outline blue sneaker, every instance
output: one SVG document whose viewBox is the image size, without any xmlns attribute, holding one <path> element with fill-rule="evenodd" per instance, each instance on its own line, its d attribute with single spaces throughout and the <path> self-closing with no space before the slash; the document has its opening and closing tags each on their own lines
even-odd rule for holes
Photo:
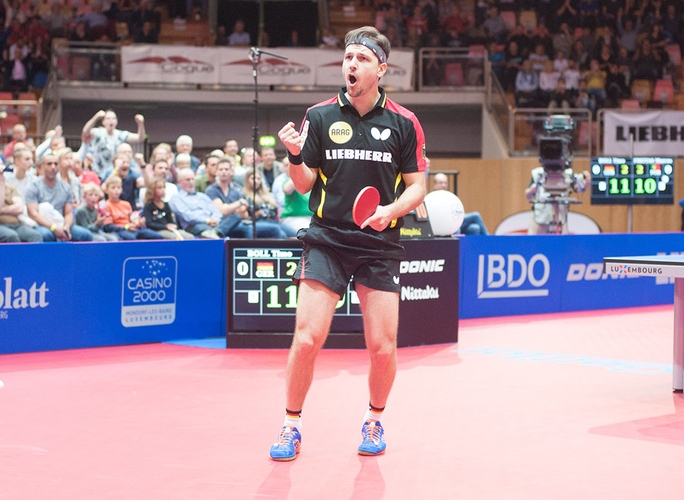
<svg viewBox="0 0 684 500">
<path fill-rule="evenodd" d="M 367 421 L 363 424 L 362 431 L 363 440 L 358 449 L 358 455 L 373 456 L 384 454 L 386 448 L 386 444 L 383 438 L 384 430 L 380 422 L 378 421 Z"/>
<path fill-rule="evenodd" d="M 295 459 L 300 450 L 301 444 L 301 434 L 297 428 L 284 426 L 281 431 L 276 442 L 270 447 L 270 458 L 275 461 L 290 461 Z"/>
</svg>

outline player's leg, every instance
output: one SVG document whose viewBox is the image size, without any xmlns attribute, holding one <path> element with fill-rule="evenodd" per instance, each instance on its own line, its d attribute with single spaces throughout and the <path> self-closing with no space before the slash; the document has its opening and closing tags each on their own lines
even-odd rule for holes
<svg viewBox="0 0 684 500">
<path fill-rule="evenodd" d="M 289 355 L 286 375 L 287 409 L 300 411 L 313 378 L 315 358 L 326 340 L 336 305 L 340 298 L 338 294 L 330 289 L 319 281 L 306 279 L 300 281 L 299 287 L 295 329 L 293 341 Z"/>
<path fill-rule="evenodd" d="M 315 359 L 327 337 L 339 295 L 318 281 L 306 279 L 300 281 L 299 285 L 295 332 L 289 354 L 286 372 L 286 418 L 282 429 L 275 443 L 270 447 L 270 458 L 277 461 L 287 461 L 295 459 L 301 445 L 301 411 L 313 378 Z"/>
<path fill-rule="evenodd" d="M 383 436 L 384 432 L 380 420 L 396 375 L 397 365 L 396 359 L 397 347 L 399 293 L 373 289 L 357 283 L 356 288 L 363 315 L 365 339 L 370 360 L 369 380 L 370 408 L 366 415 L 362 431 L 364 440 L 358 450 L 361 455 L 376 455 L 384 453 L 386 447 Z"/>
</svg>

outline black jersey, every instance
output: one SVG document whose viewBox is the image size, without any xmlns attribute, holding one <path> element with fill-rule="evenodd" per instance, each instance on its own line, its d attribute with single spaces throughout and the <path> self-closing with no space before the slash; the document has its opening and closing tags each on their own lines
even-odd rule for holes
<svg viewBox="0 0 684 500">
<path fill-rule="evenodd" d="M 402 174 L 424 171 L 426 167 L 424 134 L 420 124 L 412 112 L 388 99 L 384 90 L 379 88 L 381 95 L 374 109 L 361 117 L 346 98 L 344 87 L 336 97 L 315 105 L 308 109 L 299 133 L 304 137 L 302 152 L 303 161 L 308 167 L 318 169 L 318 176 L 311 192 L 309 206 L 314 215 L 314 219 L 325 225 L 359 230 L 352 219 L 352 208 L 357 193 L 366 186 L 375 186 L 380 194 L 380 205 L 391 204 L 404 192 L 405 186 Z M 399 230 L 402 220 L 394 220 L 386 230 Z M 375 231 L 366 227 L 364 231 Z"/>
</svg>

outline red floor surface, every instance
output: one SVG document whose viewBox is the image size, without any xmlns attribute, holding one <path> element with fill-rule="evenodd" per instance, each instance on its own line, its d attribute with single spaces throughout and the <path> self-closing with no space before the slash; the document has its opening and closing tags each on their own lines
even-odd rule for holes
<svg viewBox="0 0 684 500">
<path fill-rule="evenodd" d="M 672 306 L 625 310 L 461 321 L 460 344 L 400 349 L 398 377 L 383 420 L 389 448 L 385 456 L 369 458 L 355 455 L 367 400 L 365 351 L 323 351 L 318 359 L 316 376 L 303 413 L 303 449 L 296 462 L 272 463 L 266 454 L 283 421 L 285 351 L 229 350 L 167 345 L 152 345 L 0 356 L 0 463 L 0 499 L 515 499 L 684 499 L 684 399 L 672 393 Z"/>
</svg>

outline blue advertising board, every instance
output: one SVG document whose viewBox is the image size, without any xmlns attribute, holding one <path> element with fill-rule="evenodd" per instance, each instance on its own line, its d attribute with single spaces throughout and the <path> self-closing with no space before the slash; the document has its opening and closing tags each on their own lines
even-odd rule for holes
<svg viewBox="0 0 684 500">
<path fill-rule="evenodd" d="M 9 353 L 142 343 L 188 338 L 204 338 L 223 335 L 225 331 L 225 262 L 223 241 L 199 240 L 195 241 L 170 241 L 0 245 L 0 353 Z"/>
<path fill-rule="evenodd" d="M 625 234 L 470 237 L 461 238 L 461 258 L 460 317 L 465 318 L 530 314 L 639 306 L 672 303 L 674 290 L 672 278 L 630 277 L 603 274 L 602 258 L 609 256 L 676 254 L 684 253 L 684 233 L 667 233 L 662 234 Z"/>
</svg>

